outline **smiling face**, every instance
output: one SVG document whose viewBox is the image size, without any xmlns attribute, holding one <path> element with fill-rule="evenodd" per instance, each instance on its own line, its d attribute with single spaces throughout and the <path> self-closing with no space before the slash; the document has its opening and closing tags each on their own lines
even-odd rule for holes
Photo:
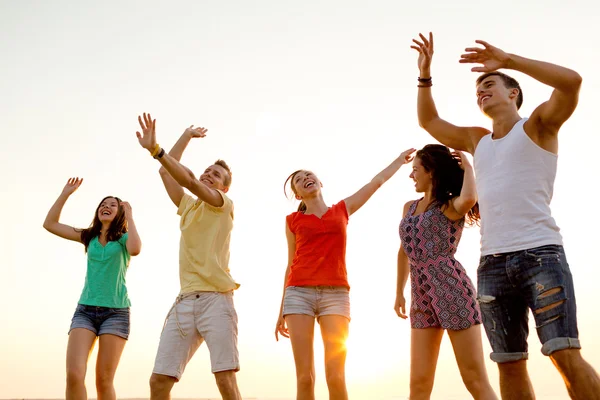
<svg viewBox="0 0 600 400">
<path fill-rule="evenodd" d="M 97 210 L 97 216 L 100 222 L 104 224 L 106 223 L 110 224 L 119 214 L 120 210 L 120 206 L 119 202 L 116 198 L 112 197 L 107 197 L 101 202 Z"/>
<path fill-rule="evenodd" d="M 516 106 L 517 111 L 520 107 L 523 99 L 520 87 L 517 81 L 510 77 L 495 72 L 490 75 L 484 75 L 478 79 L 476 91 L 477 97 L 477 104 L 481 111 L 491 118 L 494 110 L 511 108 Z"/>
<path fill-rule="evenodd" d="M 225 184 L 229 173 L 226 169 L 219 165 L 215 164 L 207 168 L 204 172 L 200 177 L 199 180 L 207 186 L 213 189 L 217 189 L 222 191 L 227 192 L 229 188 Z"/>
<path fill-rule="evenodd" d="M 409 176 L 415 183 L 415 188 L 416 192 L 421 193 L 425 192 L 431 188 L 432 184 L 432 176 L 431 172 L 426 171 L 425 167 L 423 166 L 419 157 L 415 157 L 413 161 L 413 168 L 411 173 Z"/>
<path fill-rule="evenodd" d="M 314 173 L 310 171 L 300 170 L 291 178 L 291 186 L 297 199 L 299 200 L 307 198 L 316 196 L 320 192 L 322 185 L 321 183 Z"/>
</svg>

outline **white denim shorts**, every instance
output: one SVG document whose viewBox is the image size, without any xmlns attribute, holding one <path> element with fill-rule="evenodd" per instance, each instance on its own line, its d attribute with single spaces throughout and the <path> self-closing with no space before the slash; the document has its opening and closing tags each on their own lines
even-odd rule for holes
<svg viewBox="0 0 600 400">
<path fill-rule="evenodd" d="M 220 293 L 216 292 L 195 292 L 183 294 L 179 296 L 168 314 L 161 336 L 154 367 L 153 373 L 170 376 L 180 380 L 187 364 L 201 344 L 205 340 L 210 354 L 212 373 L 240 369 L 237 345 L 238 320 L 233 301 L 233 292 Z"/>
<path fill-rule="evenodd" d="M 328 315 L 339 315 L 345 317 L 350 321 L 350 310 L 349 289 L 345 287 L 333 286 L 288 286 L 285 290 L 283 308 L 283 316 L 294 314 L 299 314 L 312 316 L 317 318 Z"/>
</svg>

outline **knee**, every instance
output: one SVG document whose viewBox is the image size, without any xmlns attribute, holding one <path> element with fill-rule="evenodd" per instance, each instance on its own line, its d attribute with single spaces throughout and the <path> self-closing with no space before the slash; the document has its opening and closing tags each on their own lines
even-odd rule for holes
<svg viewBox="0 0 600 400">
<path fill-rule="evenodd" d="M 529 376 L 528 375 L 527 368 L 527 360 L 521 360 L 519 361 L 503 363 L 499 363 L 498 366 L 500 375 L 508 378 L 515 379 Z"/>
<path fill-rule="evenodd" d="M 228 392 L 232 390 L 236 387 L 235 372 L 233 371 L 227 371 L 225 372 L 220 372 L 215 374 L 215 377 L 218 388 L 222 391 Z"/>
<path fill-rule="evenodd" d="M 432 392 L 434 379 L 433 380 L 433 376 L 419 375 L 411 375 L 410 382 L 410 391 L 411 397 L 417 394 L 428 394 Z"/>
<path fill-rule="evenodd" d="M 157 374 L 152 374 L 151 378 L 150 378 L 149 382 L 151 393 L 160 393 L 165 391 L 169 389 L 175 379 L 175 378 L 169 376 Z"/>
<path fill-rule="evenodd" d="M 339 372 L 335 371 L 337 372 L 328 372 L 326 375 L 326 379 L 328 387 L 333 388 L 341 388 L 345 387 L 345 376 L 343 372 Z"/>
<path fill-rule="evenodd" d="M 311 372 L 306 372 L 308 373 L 301 373 L 297 375 L 297 382 L 298 388 L 302 389 L 303 390 L 312 390 L 314 387 L 315 382 L 315 378 Z"/>
<path fill-rule="evenodd" d="M 113 376 L 102 372 L 98 371 L 96 377 L 96 387 L 98 391 L 99 392 L 104 393 L 104 392 L 112 390 L 113 386 Z"/>
<path fill-rule="evenodd" d="M 67 368 L 67 385 L 71 387 L 74 386 L 81 385 L 79 384 L 84 384 L 85 378 L 85 369 L 81 368 L 69 367 L 71 368 Z"/>
<path fill-rule="evenodd" d="M 585 364 L 583 358 L 579 349 L 566 349 L 562 350 L 556 351 L 549 355 L 553 363 L 562 371 L 566 374 L 572 371 Z"/>
</svg>

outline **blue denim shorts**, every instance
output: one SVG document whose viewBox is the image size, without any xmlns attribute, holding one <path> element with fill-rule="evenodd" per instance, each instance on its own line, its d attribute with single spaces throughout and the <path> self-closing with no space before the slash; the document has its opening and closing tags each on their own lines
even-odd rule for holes
<svg viewBox="0 0 600 400">
<path fill-rule="evenodd" d="M 127 339 L 130 332 L 130 308 L 113 308 L 93 306 L 78 304 L 74 313 L 69 331 L 69 333 L 76 328 L 82 328 L 93 332 L 98 336 L 105 334 L 112 334 Z"/>
<path fill-rule="evenodd" d="M 548 245 L 526 250 L 492 255 L 482 256 L 478 270 L 478 299 L 482 313 L 485 330 L 493 351 L 490 359 L 499 363 L 528 359 L 528 326 L 529 308 L 533 312 L 538 336 L 542 344 L 542 353 L 547 356 L 556 351 L 570 348 L 581 349 L 578 334 L 576 312 L 576 302 L 572 277 L 563 247 L 558 245 Z"/>
<path fill-rule="evenodd" d="M 338 315 L 343 316 L 350 320 L 350 310 L 349 289 L 345 287 L 331 286 L 288 286 L 285 290 L 283 308 L 283 316 L 291 314 L 299 314 L 312 316 L 317 318 L 328 315 Z"/>
</svg>

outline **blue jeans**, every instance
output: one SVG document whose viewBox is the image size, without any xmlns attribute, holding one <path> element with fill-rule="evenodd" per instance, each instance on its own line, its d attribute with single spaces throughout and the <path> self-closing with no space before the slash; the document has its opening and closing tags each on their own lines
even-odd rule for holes
<svg viewBox="0 0 600 400">
<path fill-rule="evenodd" d="M 527 338 L 529 333 L 528 324 L 529 309 L 533 310 L 538 336 L 542 344 L 542 353 L 547 356 L 556 351 L 571 348 L 581 348 L 578 336 L 576 313 L 576 303 L 572 277 L 563 247 L 558 245 L 548 245 L 514 252 L 482 256 L 478 270 L 478 299 L 482 313 L 485 330 L 493 351 L 490 359 L 499 363 L 528 359 L 528 349 Z"/>
<path fill-rule="evenodd" d="M 73 316 L 69 332 L 76 328 L 81 328 L 89 330 L 99 336 L 103 334 L 112 334 L 127 339 L 130 332 L 130 308 L 111 308 L 78 304 L 75 312 Z"/>
</svg>

